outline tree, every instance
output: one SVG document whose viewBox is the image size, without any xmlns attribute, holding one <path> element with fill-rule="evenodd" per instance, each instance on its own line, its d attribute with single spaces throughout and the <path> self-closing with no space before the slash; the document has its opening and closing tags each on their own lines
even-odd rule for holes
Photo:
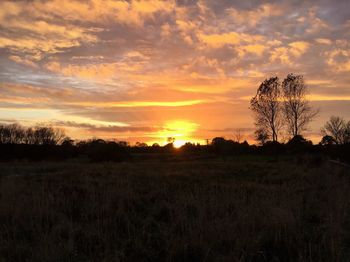
<svg viewBox="0 0 350 262">
<path fill-rule="evenodd" d="M 22 143 L 26 144 L 49 145 L 54 145 L 61 144 L 66 137 L 63 131 L 60 129 L 49 127 L 36 127 L 34 128 L 30 127 L 26 128 L 18 124 L 12 124 L 8 125 L 0 125 L 0 144 L 22 144 Z"/>
<path fill-rule="evenodd" d="M 335 139 L 332 136 L 326 135 L 322 137 L 322 139 L 319 144 L 323 146 L 326 146 L 335 145 L 336 143 Z"/>
<path fill-rule="evenodd" d="M 34 129 L 31 127 L 30 127 L 26 129 L 25 132 L 25 136 L 24 143 L 27 144 L 35 144 L 35 142 Z"/>
<path fill-rule="evenodd" d="M 347 142 L 348 138 L 346 137 L 350 132 L 350 123 L 346 124 L 346 123 L 343 118 L 336 116 L 331 116 L 330 120 L 326 122 L 325 126 L 321 129 L 321 133 L 325 136 L 329 136 L 333 137 L 337 145 L 338 144 L 343 144 Z"/>
<path fill-rule="evenodd" d="M 12 124 L 6 125 L 0 125 L 0 144 L 19 144 L 25 142 L 26 132 L 25 133 L 26 130 L 20 125 L 16 123 Z"/>
<path fill-rule="evenodd" d="M 69 137 L 68 136 L 64 138 L 61 144 L 61 145 L 66 147 L 70 147 L 74 146 L 74 140 L 73 140 Z"/>
<path fill-rule="evenodd" d="M 270 79 L 266 79 L 259 87 L 255 96 L 251 99 L 250 104 L 250 108 L 253 112 L 255 116 L 255 125 L 265 134 L 274 141 L 278 141 L 278 135 L 283 125 L 281 117 L 281 113 L 280 98 L 281 100 L 280 83 L 278 77 L 271 77 Z"/>
<path fill-rule="evenodd" d="M 344 125 L 343 134 L 343 143 L 345 144 L 349 144 L 350 142 L 350 121 L 349 121 Z"/>
<path fill-rule="evenodd" d="M 65 138 L 66 137 L 63 131 L 63 130 L 50 127 L 37 127 L 34 129 L 33 136 L 33 140 L 34 144 L 39 145 L 56 145 L 61 143 Z"/>
<path fill-rule="evenodd" d="M 288 133 L 294 137 L 300 135 L 302 131 L 306 129 L 309 123 L 314 119 L 318 112 L 313 110 L 306 98 L 307 91 L 307 87 L 304 82 L 303 76 L 301 75 L 288 74 L 282 83 L 283 108 L 284 118 L 287 130 Z"/>
<path fill-rule="evenodd" d="M 144 148 L 149 146 L 145 143 L 143 142 L 136 142 L 135 146 L 137 147 Z"/>
<path fill-rule="evenodd" d="M 169 144 L 173 144 L 175 141 L 175 137 L 169 137 L 168 136 L 167 141 Z"/>
<path fill-rule="evenodd" d="M 255 132 L 255 139 L 260 142 L 261 145 L 263 145 L 269 140 L 269 136 L 265 131 L 264 129 L 257 129 Z"/>
<path fill-rule="evenodd" d="M 299 135 L 296 135 L 292 137 L 287 143 L 288 146 L 297 147 L 303 146 L 312 145 L 312 141 L 306 140 L 303 136 Z"/>
<path fill-rule="evenodd" d="M 236 129 L 234 135 L 234 141 L 239 142 L 237 143 L 241 143 L 241 140 L 242 142 L 244 135 L 243 137 L 242 130 L 243 129 L 238 128 L 240 129 Z"/>
<path fill-rule="evenodd" d="M 14 124 L 5 125 L 1 125 L 0 128 L 0 144 L 18 144 L 23 143 L 23 142 L 25 139 L 25 131 L 23 127 L 18 124 L 14 123 Z"/>
</svg>

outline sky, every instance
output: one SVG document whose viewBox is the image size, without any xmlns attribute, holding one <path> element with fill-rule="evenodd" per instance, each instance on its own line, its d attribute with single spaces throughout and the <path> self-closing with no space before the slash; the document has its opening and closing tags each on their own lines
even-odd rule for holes
<svg viewBox="0 0 350 262">
<path fill-rule="evenodd" d="M 289 73 L 302 74 L 309 89 L 309 98 L 312 106 L 321 112 L 303 135 L 315 142 L 321 138 L 320 129 L 332 114 L 350 120 L 350 2 L 346 0 L 237 1 L 233 0 L 170 0 L 166 1 L 150 0 L 130 1 L 106 0 L 40 0 L 12 1 L 0 0 L 0 123 L 19 123 L 23 125 L 47 124 L 64 129 L 67 134 L 76 139 L 99 138 L 163 144 L 170 137 L 174 137 L 179 143 L 187 141 L 204 143 L 205 139 L 221 136 L 232 140 L 238 132 L 249 142 L 253 142 L 254 120 L 249 108 L 249 101 L 262 81 L 276 75 L 282 80 Z"/>
</svg>

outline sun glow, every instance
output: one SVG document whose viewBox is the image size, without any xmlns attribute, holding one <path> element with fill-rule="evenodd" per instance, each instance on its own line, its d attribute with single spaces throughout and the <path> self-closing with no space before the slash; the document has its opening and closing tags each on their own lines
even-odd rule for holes
<svg viewBox="0 0 350 262">
<path fill-rule="evenodd" d="M 173 146 L 176 148 L 179 148 L 186 144 L 188 141 L 184 140 L 176 140 L 173 142 Z"/>
<path fill-rule="evenodd" d="M 199 125 L 196 123 L 191 122 L 186 120 L 173 120 L 175 121 L 170 121 L 165 123 L 162 130 L 158 132 L 157 137 L 164 142 L 161 143 L 164 145 L 172 141 L 173 139 L 173 144 L 175 148 L 179 148 L 185 144 L 187 142 L 199 142 L 193 140 L 193 136 L 196 131 L 197 130 Z"/>
</svg>

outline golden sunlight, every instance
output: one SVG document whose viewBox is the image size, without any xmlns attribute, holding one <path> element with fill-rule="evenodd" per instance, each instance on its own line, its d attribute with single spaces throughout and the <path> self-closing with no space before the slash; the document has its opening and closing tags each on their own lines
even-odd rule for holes
<svg viewBox="0 0 350 262">
<path fill-rule="evenodd" d="M 200 126 L 196 123 L 190 122 L 191 121 L 181 120 L 173 120 L 175 121 L 170 121 L 165 124 L 162 130 L 158 132 L 157 136 L 160 140 L 164 141 L 163 144 L 169 143 L 168 138 L 172 138 L 174 139 L 173 143 L 174 147 L 178 148 L 185 144 L 187 142 L 197 142 L 199 141 L 194 141 L 193 135 L 198 128 Z"/>
<path fill-rule="evenodd" d="M 184 140 L 176 140 L 173 142 L 173 146 L 176 148 L 179 148 L 186 144 L 188 141 Z"/>
</svg>

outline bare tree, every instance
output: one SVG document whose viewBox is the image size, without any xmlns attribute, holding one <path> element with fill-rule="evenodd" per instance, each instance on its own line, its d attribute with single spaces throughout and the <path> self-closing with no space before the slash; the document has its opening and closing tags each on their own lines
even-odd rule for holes
<svg viewBox="0 0 350 262">
<path fill-rule="evenodd" d="M 25 136 L 24 143 L 27 144 L 35 144 L 35 142 L 34 129 L 31 127 L 30 127 L 26 129 L 25 132 Z"/>
<path fill-rule="evenodd" d="M 14 123 L 16 124 L 2 125 L 0 127 L 0 143 L 5 144 L 16 144 L 23 143 L 23 142 L 25 138 L 25 131 L 23 127 L 18 124 Z"/>
<path fill-rule="evenodd" d="M 61 143 L 64 139 L 66 137 L 63 131 L 63 130 L 50 127 L 36 127 L 34 130 L 32 139 L 33 143 L 33 144 L 42 145 L 56 145 Z"/>
<path fill-rule="evenodd" d="M 26 144 L 49 145 L 57 145 L 62 143 L 67 138 L 63 130 L 57 128 L 49 127 L 34 127 L 36 128 L 28 127 L 24 127 L 20 125 L 15 123 L 15 124 L 4 125 L 4 124 L 0 125 L 0 144 Z"/>
<path fill-rule="evenodd" d="M 235 130 L 234 137 L 235 140 L 233 141 L 240 143 L 241 143 L 241 140 L 242 142 L 244 135 L 243 137 L 242 130 L 243 129 L 239 128 Z"/>
<path fill-rule="evenodd" d="M 278 141 L 278 136 L 283 124 L 281 117 L 281 111 L 280 98 L 281 100 L 280 83 L 278 77 L 271 77 L 270 79 L 266 79 L 258 88 L 256 96 L 251 99 L 250 104 L 250 108 L 255 115 L 255 124 L 259 130 L 263 130 L 273 141 Z"/>
<path fill-rule="evenodd" d="M 288 74 L 282 83 L 283 108 L 284 118 L 286 126 L 288 133 L 294 137 L 298 135 L 307 128 L 308 124 L 314 119 L 318 112 L 318 111 L 313 110 L 306 98 L 307 90 L 307 86 L 306 86 L 302 75 Z"/>
<path fill-rule="evenodd" d="M 0 125 L 0 144 L 4 144 L 7 143 L 8 131 L 7 126 L 5 125 Z"/>
<path fill-rule="evenodd" d="M 350 130 L 350 123 L 346 123 L 343 118 L 336 116 L 331 116 L 330 120 L 326 122 L 325 126 L 321 129 L 322 134 L 325 136 L 330 136 L 334 139 L 337 144 L 342 144 L 347 142 L 343 140 L 347 140 L 346 137 Z"/>
<path fill-rule="evenodd" d="M 344 125 L 343 136 L 343 143 L 345 144 L 349 144 L 350 142 L 350 121 L 349 121 Z"/>
</svg>

